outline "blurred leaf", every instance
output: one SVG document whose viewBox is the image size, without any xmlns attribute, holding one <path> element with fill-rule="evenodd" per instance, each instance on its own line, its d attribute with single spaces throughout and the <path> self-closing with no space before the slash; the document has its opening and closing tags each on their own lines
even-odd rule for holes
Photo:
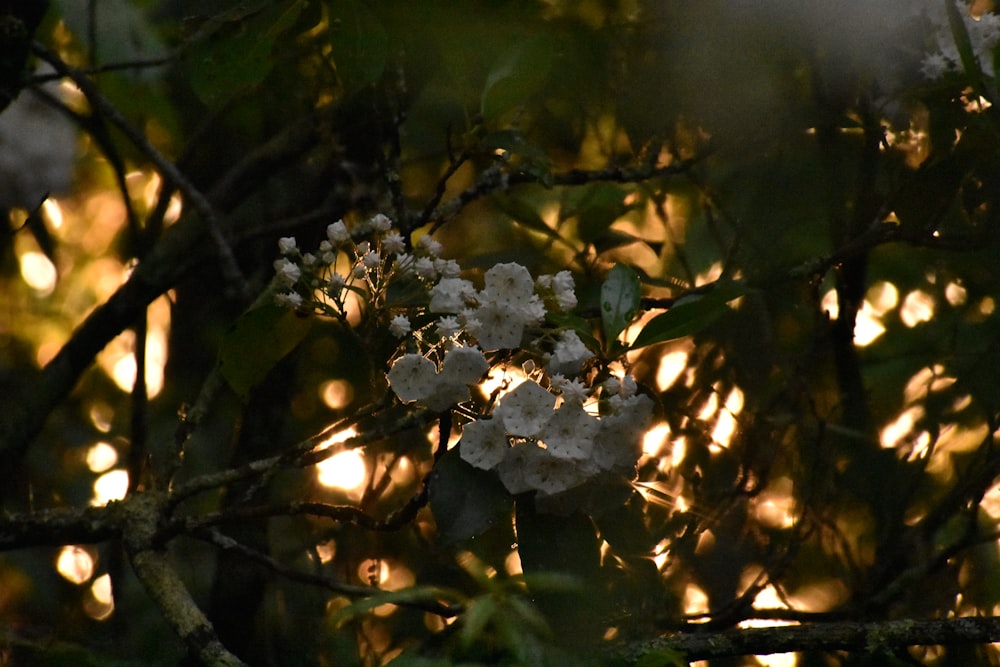
<svg viewBox="0 0 1000 667">
<path fill-rule="evenodd" d="M 500 210 L 507 214 L 514 221 L 532 230 L 540 232 L 553 239 L 562 239 L 557 231 L 551 228 L 538 214 L 535 207 L 518 197 L 504 194 L 498 194 L 493 197 L 494 202 Z"/>
<path fill-rule="evenodd" d="M 460 638 L 463 646 L 470 646 L 477 642 L 491 622 L 498 611 L 498 599 L 492 595 L 486 595 L 478 598 L 472 603 L 462 617 L 462 624 L 460 632 Z"/>
<path fill-rule="evenodd" d="M 632 320 L 639 308 L 641 296 L 639 278 L 635 271 L 624 265 L 619 263 L 612 268 L 601 287 L 601 315 L 604 334 L 607 347 L 611 349 L 620 334 Z"/>
<path fill-rule="evenodd" d="M 608 183 L 600 183 L 585 189 L 584 194 L 579 199 L 573 212 L 578 220 L 577 232 L 581 241 L 588 243 L 592 243 L 607 233 L 610 226 L 629 210 L 629 206 L 625 202 L 627 193 L 622 187 Z"/>
<path fill-rule="evenodd" d="M 510 517 L 513 501 L 510 495 L 494 473 L 473 467 L 460 458 L 460 444 L 442 457 L 436 464 L 429 482 L 430 506 L 438 528 L 438 538 L 442 544 L 448 545 L 467 540 L 482 534 L 499 521 Z"/>
<path fill-rule="evenodd" d="M 348 92 L 352 92 L 378 80 L 384 69 L 388 51 L 388 36 L 379 18 L 373 13 L 368 4 L 357 0 L 328 0 L 331 54 L 340 81 Z"/>
<path fill-rule="evenodd" d="M 698 333 L 718 319 L 729 312 L 727 303 L 747 293 L 747 288 L 733 284 L 716 287 L 705 295 L 686 300 L 670 308 L 667 312 L 655 317 L 646 324 L 631 346 L 633 350 L 650 345 L 680 338 Z"/>
<path fill-rule="evenodd" d="M 167 50 L 142 8 L 127 0 L 102 0 L 96 7 L 98 39 L 94 45 L 96 52 L 92 55 L 99 64 L 123 63 L 166 57 Z M 88 34 L 91 17 L 88 3 L 77 0 L 54 0 L 53 4 L 59 15 L 73 34 L 84 43 Z"/>
<path fill-rule="evenodd" d="M 654 649 L 642 655 L 635 664 L 635 667 L 686 667 L 688 662 L 682 653 L 668 649 Z"/>
<path fill-rule="evenodd" d="M 536 512 L 533 507 L 525 507 L 519 501 L 517 509 L 516 524 L 519 553 L 523 570 L 526 577 L 542 573 L 562 573 L 578 576 L 584 581 L 596 574 L 600 566 L 600 543 L 590 518 L 580 514 L 558 516 Z"/>
<path fill-rule="evenodd" d="M 206 105 L 217 106 L 236 95 L 252 89 L 263 82 L 272 69 L 274 48 L 278 39 L 295 24 L 306 0 L 287 0 L 269 6 L 265 3 L 243 12 L 218 15 L 200 33 L 187 55 L 191 63 L 190 78 L 192 89 Z"/>
<path fill-rule="evenodd" d="M 428 601 L 443 601 L 457 602 L 462 600 L 463 596 L 456 591 L 433 586 L 417 586 L 396 591 L 388 591 L 357 600 L 350 604 L 340 609 L 330 617 L 329 622 L 333 627 L 338 627 L 349 621 L 370 612 L 376 608 L 385 604 L 395 604 Z"/>
<path fill-rule="evenodd" d="M 274 366 L 297 346 L 307 334 L 313 323 L 313 319 L 274 305 L 266 305 L 249 311 L 240 316 L 232 328 L 226 333 L 220 348 L 220 370 L 229 385 L 244 401 L 253 388 L 261 383 Z"/>
<path fill-rule="evenodd" d="M 554 54 L 554 45 L 550 35 L 542 34 L 514 44 L 487 76 L 481 101 L 481 112 L 487 122 L 496 120 L 505 113 L 524 104 L 543 90 L 548 78 Z"/>
</svg>

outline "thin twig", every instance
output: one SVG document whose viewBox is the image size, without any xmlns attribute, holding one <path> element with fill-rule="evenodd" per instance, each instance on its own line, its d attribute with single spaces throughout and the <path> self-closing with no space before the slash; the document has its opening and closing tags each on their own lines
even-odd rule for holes
<svg viewBox="0 0 1000 667">
<path fill-rule="evenodd" d="M 248 302 L 252 297 L 249 290 L 249 284 L 239 268 L 232 250 L 224 234 L 220 223 L 210 202 L 181 172 L 178 168 L 152 145 L 141 131 L 134 127 L 97 88 L 82 71 L 68 65 L 54 53 L 38 42 L 34 42 L 32 51 L 39 57 L 47 62 L 59 73 L 71 79 L 80 89 L 94 108 L 98 110 L 122 132 L 141 151 L 145 154 L 167 180 L 180 190 L 205 222 L 216 248 L 222 274 L 230 289 Z"/>
</svg>

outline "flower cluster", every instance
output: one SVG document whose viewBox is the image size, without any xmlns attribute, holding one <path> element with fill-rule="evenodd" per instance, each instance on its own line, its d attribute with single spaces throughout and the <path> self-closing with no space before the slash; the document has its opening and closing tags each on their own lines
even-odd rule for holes
<svg viewBox="0 0 1000 667">
<path fill-rule="evenodd" d="M 938 79 L 948 74 L 961 70 L 961 58 L 944 8 L 938 2 L 927 8 L 928 17 L 937 27 L 933 37 L 933 47 L 923 60 L 921 70 L 924 76 L 930 80 Z M 1000 39 L 1000 17 L 988 12 L 976 17 L 971 16 L 969 9 L 964 3 L 958 2 L 958 7 L 964 22 L 974 54 L 984 74 L 992 77 L 994 73 L 993 66 L 994 61 L 993 52 Z"/>
<path fill-rule="evenodd" d="M 632 478 L 641 449 L 641 441 L 652 415 L 652 400 L 638 393 L 632 376 L 610 377 L 576 330 L 551 323 L 551 313 L 567 313 L 577 306 L 574 279 L 568 270 L 534 279 L 528 269 L 516 263 L 499 263 L 484 272 L 480 288 L 463 276 L 457 261 L 440 258 L 441 246 L 431 236 L 422 236 L 411 250 L 387 217 L 380 215 L 350 230 L 342 220 L 331 224 L 316 254 L 302 253 L 293 237 L 279 239 L 281 258 L 275 262 L 278 302 L 290 307 L 305 308 L 344 318 L 344 295 L 351 291 L 360 293 L 401 343 L 386 375 L 390 389 L 402 403 L 414 403 L 440 413 L 471 401 L 471 386 L 479 384 L 495 364 L 515 354 L 532 357 L 524 365 L 530 377 L 511 391 L 487 402 L 484 415 L 470 406 L 462 409 L 465 420 L 459 447 L 461 458 L 474 467 L 495 471 L 511 494 L 533 491 L 552 496 L 609 473 Z"/>
<path fill-rule="evenodd" d="M 563 392 L 561 405 L 557 405 L 557 397 L 532 380 L 523 382 L 501 400 L 490 419 L 481 419 L 465 426 L 460 445 L 460 456 L 476 468 L 496 470 L 505 487 L 512 494 L 535 491 L 549 496 L 574 488 L 603 473 L 618 472 L 631 477 L 640 454 L 642 437 L 652 417 L 652 401 L 644 395 L 636 394 L 634 381 L 624 383 L 614 379 L 601 386 L 602 397 L 610 395 L 599 417 L 588 411 L 577 396 Z"/>
<path fill-rule="evenodd" d="M 386 215 L 379 214 L 349 229 L 343 219 L 332 223 L 326 228 L 326 237 L 313 252 L 302 252 L 295 237 L 283 237 L 277 242 L 281 258 L 275 261 L 276 303 L 289 308 L 308 308 L 339 319 L 347 318 L 347 296 L 352 293 L 358 296 L 360 304 L 369 304 L 377 310 L 384 307 L 388 285 L 410 276 L 414 265 L 429 266 L 433 275 L 457 273 L 457 263 L 439 259 L 440 245 L 428 237 L 411 253 L 407 253 L 407 242 Z M 408 319 L 394 319 L 389 322 L 390 330 L 400 337 L 409 332 Z"/>
</svg>

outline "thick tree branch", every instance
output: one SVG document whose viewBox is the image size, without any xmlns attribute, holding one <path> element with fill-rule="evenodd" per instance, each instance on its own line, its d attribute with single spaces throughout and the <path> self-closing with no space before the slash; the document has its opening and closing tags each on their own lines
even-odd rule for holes
<svg viewBox="0 0 1000 667">
<path fill-rule="evenodd" d="M 762 655 L 791 652 L 843 650 L 873 654 L 890 653 L 894 650 L 911 646 L 924 646 L 990 643 L 1000 641 L 1000 617 L 966 617 L 958 618 L 922 620 L 899 620 L 879 622 L 845 622 L 775 627 L 736 629 L 723 632 L 681 634 L 629 646 L 615 652 L 616 656 L 633 665 L 644 655 L 653 651 L 672 651 L 682 653 L 687 661 L 746 655 Z"/>
</svg>

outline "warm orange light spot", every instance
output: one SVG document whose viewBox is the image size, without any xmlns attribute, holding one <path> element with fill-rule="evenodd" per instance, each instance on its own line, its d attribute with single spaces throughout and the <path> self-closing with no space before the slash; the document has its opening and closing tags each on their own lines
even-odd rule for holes
<svg viewBox="0 0 1000 667">
<path fill-rule="evenodd" d="M 705 614 L 709 612 L 708 608 L 709 600 L 707 594 L 700 587 L 693 583 L 689 583 L 685 589 L 682 602 L 685 614 L 691 615 L 700 614 Z"/>
<path fill-rule="evenodd" d="M 967 297 L 967 289 L 958 283 L 953 281 L 949 283 L 945 288 L 945 297 L 949 304 L 953 306 L 963 305 L 966 301 Z"/>
<path fill-rule="evenodd" d="M 98 478 L 94 483 L 93 487 L 94 491 L 94 496 L 90 504 L 96 506 L 101 506 L 105 505 L 109 502 L 123 499 L 127 492 L 129 480 L 127 471 L 120 469 L 116 469 L 105 473 Z"/>
<path fill-rule="evenodd" d="M 504 560 L 504 568 L 509 576 L 514 576 L 522 574 L 522 569 L 521 560 L 517 549 L 512 550 Z"/>
<path fill-rule="evenodd" d="M 95 620 L 105 620 L 112 614 L 114 607 L 111 578 L 108 574 L 104 574 L 95 579 L 90 588 L 90 599 L 84 600 L 84 611 L 91 618 Z"/>
<path fill-rule="evenodd" d="M 108 433 L 111 429 L 112 422 L 114 415 L 114 411 L 109 405 L 100 402 L 96 402 L 90 406 L 89 415 L 91 422 L 96 429 L 103 433 Z"/>
<path fill-rule="evenodd" d="M 69 545 L 61 548 L 56 560 L 56 570 L 67 580 L 75 584 L 83 584 L 91 578 L 95 564 L 92 556 L 84 547 Z"/>
<path fill-rule="evenodd" d="M 880 441 L 883 448 L 892 448 L 899 444 L 902 440 L 912 432 L 917 421 L 924 416 L 925 411 L 922 406 L 916 405 L 909 408 L 902 413 L 899 417 L 882 429 L 880 436 Z"/>
<path fill-rule="evenodd" d="M 676 382 L 687 367 L 688 353 L 684 351 L 674 351 L 664 355 L 660 359 L 655 380 L 658 389 L 662 392 L 667 390 Z"/>
<path fill-rule="evenodd" d="M 319 389 L 321 398 L 326 406 L 332 409 L 341 409 L 347 406 L 353 399 L 353 386 L 348 382 L 343 380 L 335 379 L 323 383 Z"/>
<path fill-rule="evenodd" d="M 363 453 L 358 448 L 340 452 L 316 465 L 318 482 L 324 486 L 348 491 L 357 489 L 366 483 L 368 473 L 367 466 Z"/>
<path fill-rule="evenodd" d="M 479 387 L 486 396 L 492 396 L 495 391 L 499 390 L 498 399 L 509 393 L 522 383 L 528 379 L 527 373 L 519 366 L 512 364 L 506 364 L 491 369 L 485 379 L 480 383 Z"/>
<path fill-rule="evenodd" d="M 321 563 L 325 564 L 333 560 L 336 553 L 336 542 L 333 540 L 329 540 L 325 542 L 317 544 L 315 548 Z"/>
<path fill-rule="evenodd" d="M 934 315 L 936 303 L 933 296 L 920 290 L 913 290 L 904 298 L 900 313 L 901 319 L 905 326 L 911 328 L 923 322 L 929 321 Z"/>
<path fill-rule="evenodd" d="M 659 455 L 671 433 L 670 426 L 665 421 L 648 430 L 643 439 L 643 453 L 648 456 L 654 457 Z"/>
<path fill-rule="evenodd" d="M 54 291 L 57 281 L 57 272 L 55 266 L 44 253 L 33 251 L 26 251 L 19 256 L 19 262 L 21 275 L 26 284 L 37 292 L 40 297 L 48 296 Z"/>
<path fill-rule="evenodd" d="M 86 463 L 91 472 L 98 473 L 102 473 L 113 467 L 118 461 L 118 453 L 116 448 L 110 444 L 102 441 L 96 443 L 89 448 L 86 455 Z"/>
</svg>

